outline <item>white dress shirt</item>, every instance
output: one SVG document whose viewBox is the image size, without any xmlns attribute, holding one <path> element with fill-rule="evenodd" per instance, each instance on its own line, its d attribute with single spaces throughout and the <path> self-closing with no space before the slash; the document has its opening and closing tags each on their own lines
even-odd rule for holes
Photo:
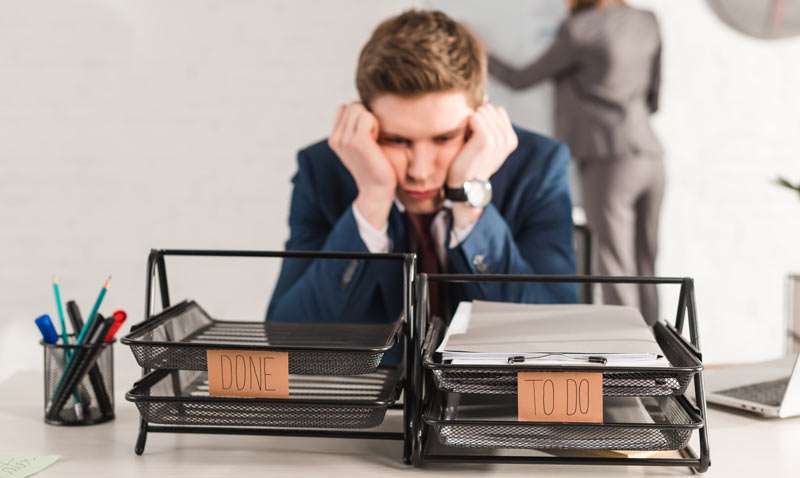
<svg viewBox="0 0 800 478">
<path fill-rule="evenodd" d="M 358 210 L 357 206 L 353 202 L 352 207 L 360 237 L 367 247 L 368 251 L 372 253 L 386 253 L 390 251 L 392 245 L 388 233 L 388 223 L 381 229 L 376 228 L 369 223 Z M 446 210 L 442 209 L 436 215 L 431 224 L 431 234 L 435 243 L 437 254 L 440 264 L 447 264 L 447 253 L 444 242 L 447 236 Z M 459 245 L 470 233 L 474 227 L 474 223 L 462 228 L 453 228 L 450 235 L 449 248 L 453 248 Z M 402 214 L 406 209 L 401 202 L 395 198 L 394 202 Z"/>
</svg>

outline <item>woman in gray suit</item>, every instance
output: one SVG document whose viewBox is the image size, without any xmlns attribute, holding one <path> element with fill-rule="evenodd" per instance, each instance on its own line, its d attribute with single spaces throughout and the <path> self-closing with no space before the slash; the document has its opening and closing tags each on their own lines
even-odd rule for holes
<svg viewBox="0 0 800 478">
<path fill-rule="evenodd" d="M 589 225 L 597 239 L 597 261 L 599 274 L 652 276 L 655 272 L 659 218 L 665 183 L 662 148 L 650 125 L 650 115 L 658 109 L 661 42 L 657 20 L 651 12 L 632 8 L 620 0 L 570 0 L 570 15 L 561 26 L 554 43 L 540 58 L 525 68 L 517 70 L 490 54 L 489 73 L 513 89 L 524 89 L 548 78 L 556 81 L 555 135 L 568 144 L 578 165 L 582 184 L 583 203 Z M 604 303 L 638 306 L 649 324 L 658 320 L 658 297 L 654 286 L 612 285 L 603 286 Z"/>
</svg>

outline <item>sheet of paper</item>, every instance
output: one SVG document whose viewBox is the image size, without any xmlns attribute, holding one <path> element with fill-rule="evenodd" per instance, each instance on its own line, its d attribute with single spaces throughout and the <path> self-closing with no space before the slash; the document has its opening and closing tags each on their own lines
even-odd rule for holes
<svg viewBox="0 0 800 478">
<path fill-rule="evenodd" d="M 563 354 L 550 356 L 546 358 L 530 358 L 522 362 L 515 363 L 517 365 L 524 364 L 547 365 L 579 365 L 583 367 L 596 367 L 600 368 L 610 366 L 641 367 L 671 367 L 670 362 L 664 357 L 655 358 L 648 356 L 639 358 L 628 356 L 615 357 L 607 354 L 603 356 L 607 358 L 607 363 L 590 362 L 586 354 Z M 445 352 L 442 357 L 454 365 L 509 365 L 508 354 L 484 354 Z"/>
<path fill-rule="evenodd" d="M 619 306 L 575 304 L 546 305 L 475 301 L 460 303 L 444 339 L 437 350 L 445 360 L 453 360 L 463 364 L 506 364 L 510 356 L 518 357 L 517 362 L 559 364 L 586 362 L 589 357 L 603 356 L 607 366 L 669 366 L 650 328 L 635 308 Z"/>
<path fill-rule="evenodd" d="M 629 307 L 601 305 L 549 305 L 490 303 L 477 301 L 473 305 L 467 333 L 455 333 L 449 338 L 447 350 L 454 351 L 493 352 L 506 352 L 510 351 L 529 352 L 659 354 L 660 350 L 651 331 L 637 310 Z"/>
<path fill-rule="evenodd" d="M 48 467 L 57 461 L 60 457 L 57 455 L 0 455 L 0 478 L 23 478 L 31 476 Z"/>
<path fill-rule="evenodd" d="M 460 302 L 448 327 L 444 338 L 436 351 L 440 353 L 443 352 L 449 340 L 453 335 L 462 334 L 466 334 L 469 328 L 469 323 L 471 315 L 472 303 L 465 301 Z"/>
</svg>

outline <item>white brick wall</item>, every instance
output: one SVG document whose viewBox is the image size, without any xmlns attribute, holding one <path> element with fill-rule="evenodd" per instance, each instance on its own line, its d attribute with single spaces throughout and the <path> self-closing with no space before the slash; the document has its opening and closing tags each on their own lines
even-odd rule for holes
<svg viewBox="0 0 800 478">
<path fill-rule="evenodd" d="M 88 308 L 107 272 L 115 275 L 105 310 L 127 308 L 131 323 L 142 319 L 145 256 L 150 247 L 281 248 L 287 234 L 286 215 L 296 148 L 327 135 L 337 103 L 355 98 L 352 75 L 358 50 L 378 20 L 411 4 L 407 1 L 202 1 L 0 0 L 0 379 L 20 369 L 42 367 L 33 317 L 54 310 L 49 284 L 52 273 L 61 275 L 64 296 Z M 766 42 L 743 37 L 720 24 L 702 2 L 640 1 L 659 12 L 666 45 L 663 109 L 655 123 L 668 149 L 669 190 L 665 205 L 660 272 L 672 275 L 693 275 L 697 281 L 704 344 L 711 361 L 737 361 L 777 355 L 782 346 L 782 280 L 789 271 L 800 271 L 800 201 L 769 183 L 779 172 L 800 179 L 800 94 L 800 40 Z M 220 267 L 187 270 L 186 277 L 213 272 L 214 279 L 203 284 L 202 294 L 215 295 L 217 310 L 239 317 L 260 313 L 276 267 L 247 266 L 249 282 L 232 291 L 224 287 L 233 269 Z M 518 102 L 512 109 L 519 122 L 547 130 L 548 87 L 514 98 L 493 85 L 493 98 Z M 138 374 L 127 350 L 117 349 L 118 393 Z"/>
<path fill-rule="evenodd" d="M 752 360 L 781 355 L 784 344 L 784 280 L 788 272 L 800 270 L 800 199 L 771 183 L 779 173 L 800 181 L 800 66 L 800 37 L 776 42 L 745 37 L 722 24 L 703 1 L 673 2 L 651 0 L 645 3 L 659 15 L 665 43 L 663 108 L 656 119 L 656 126 L 667 147 L 669 185 L 663 214 L 662 251 L 659 268 L 661 274 L 689 274 L 695 277 L 701 318 L 701 332 L 708 361 L 725 362 Z"/>
<path fill-rule="evenodd" d="M 22 2 L 0 1 L 0 282 L 0 379 L 20 368 L 41 368 L 41 354 L 33 319 L 42 312 L 55 313 L 49 282 L 52 274 L 61 275 L 64 298 L 75 298 L 85 310 L 91 305 L 106 274 L 115 274 L 104 310 L 127 308 L 132 323 L 142 319 L 146 255 L 151 247 L 281 249 L 286 238 L 289 192 L 297 148 L 327 135 L 338 102 L 355 99 L 352 75 L 358 50 L 378 20 L 401 10 L 408 2 L 242 1 L 121 1 L 39 0 Z M 217 309 L 240 316 L 262 314 L 278 263 L 263 263 L 272 266 L 252 274 L 265 279 L 231 289 L 217 275 L 200 293 L 222 288 L 227 292 Z M 137 373 L 128 349 L 117 348 L 118 389 L 123 389 Z"/>
</svg>

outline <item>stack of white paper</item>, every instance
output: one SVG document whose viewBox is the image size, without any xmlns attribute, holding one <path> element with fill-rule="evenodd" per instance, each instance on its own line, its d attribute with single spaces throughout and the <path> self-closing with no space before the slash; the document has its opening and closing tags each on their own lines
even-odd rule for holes
<svg viewBox="0 0 800 478">
<path fill-rule="evenodd" d="M 444 359 L 456 364 L 506 364 L 511 363 L 566 364 L 621 366 L 669 366 L 655 338 L 638 310 L 624 306 L 569 304 L 547 305 L 476 301 L 460 303 L 446 334 L 438 349 Z"/>
</svg>

